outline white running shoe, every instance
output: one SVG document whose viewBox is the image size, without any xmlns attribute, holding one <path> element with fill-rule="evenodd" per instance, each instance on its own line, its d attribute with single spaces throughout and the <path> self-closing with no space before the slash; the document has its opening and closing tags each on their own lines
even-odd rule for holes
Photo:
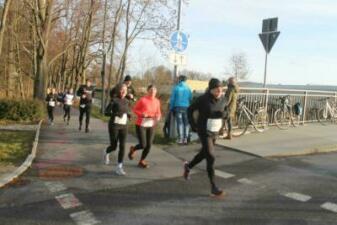
<svg viewBox="0 0 337 225">
<path fill-rule="evenodd" d="M 126 174 L 126 173 L 123 169 L 123 167 L 118 167 L 117 165 L 116 171 L 115 171 L 117 175 L 121 176 L 125 176 Z"/>
<path fill-rule="evenodd" d="M 105 152 L 107 151 L 104 149 L 103 152 L 103 160 L 105 165 L 109 165 L 110 163 L 110 154 Z"/>
</svg>

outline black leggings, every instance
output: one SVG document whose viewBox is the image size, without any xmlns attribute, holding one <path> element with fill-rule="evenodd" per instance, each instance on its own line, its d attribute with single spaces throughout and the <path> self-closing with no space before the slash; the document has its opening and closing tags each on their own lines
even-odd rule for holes
<svg viewBox="0 0 337 225">
<path fill-rule="evenodd" d="M 107 153 L 111 153 L 111 152 L 116 150 L 117 148 L 118 142 L 119 144 L 118 163 L 123 163 L 123 161 L 125 153 L 125 147 L 127 135 L 127 126 L 122 126 L 116 125 L 110 122 L 109 123 L 108 127 L 109 131 L 110 141 L 110 146 L 107 147 L 106 152 Z"/>
<path fill-rule="evenodd" d="M 47 107 L 48 117 L 51 123 L 52 122 L 54 121 L 54 114 L 53 116 L 54 107 L 48 106 Z"/>
<path fill-rule="evenodd" d="M 145 159 L 149 153 L 150 152 L 154 137 L 154 128 L 152 127 L 147 128 L 136 125 L 136 132 L 139 142 L 139 144 L 135 146 L 135 150 L 139 150 L 144 149 L 142 153 L 141 160 L 145 160 Z"/>
<path fill-rule="evenodd" d="M 215 175 L 214 168 L 215 157 L 213 151 L 214 153 L 215 138 L 213 137 L 207 137 L 207 135 L 200 135 L 199 133 L 200 142 L 201 140 L 202 147 L 200 151 L 189 164 L 188 167 L 191 169 L 198 164 L 204 159 L 208 160 L 207 161 L 207 170 L 209 179 L 212 186 L 215 187 L 214 178 Z"/>
<path fill-rule="evenodd" d="M 66 105 L 65 103 L 64 108 L 64 119 L 67 118 L 68 122 L 70 120 L 70 116 L 71 106 L 70 105 Z"/>
<path fill-rule="evenodd" d="M 91 109 L 91 105 L 87 104 L 85 108 L 81 108 L 80 106 L 80 112 L 79 121 L 81 127 L 82 125 L 82 123 L 83 119 L 85 113 L 86 115 L 86 128 L 90 127 L 89 126 L 90 120 Z"/>
</svg>

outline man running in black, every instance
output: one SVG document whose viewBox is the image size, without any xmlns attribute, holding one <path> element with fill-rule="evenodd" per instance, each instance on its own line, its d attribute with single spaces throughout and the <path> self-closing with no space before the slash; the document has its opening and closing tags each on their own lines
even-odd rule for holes
<svg viewBox="0 0 337 225">
<path fill-rule="evenodd" d="M 123 84 L 125 84 L 127 88 L 127 92 L 126 99 L 130 101 L 135 102 L 136 100 L 136 94 L 134 89 L 132 85 L 132 79 L 130 75 L 126 75 L 124 79 Z M 110 92 L 110 97 L 111 99 L 119 95 L 118 91 L 116 91 L 116 88 L 113 88 Z"/>
<path fill-rule="evenodd" d="M 89 131 L 90 116 L 93 99 L 95 95 L 95 89 L 91 84 L 91 80 L 89 79 L 86 80 L 86 85 L 82 85 L 78 90 L 76 95 L 80 97 L 80 106 L 79 111 L 80 109 L 79 124 L 79 128 L 80 132 L 82 128 L 82 123 L 84 114 L 86 114 L 86 123 L 85 132 L 88 133 Z"/>
<path fill-rule="evenodd" d="M 204 159 L 208 160 L 207 161 L 207 171 L 211 186 L 211 193 L 216 196 L 220 196 L 223 195 L 223 191 L 216 186 L 214 179 L 215 176 L 214 167 L 215 158 L 214 153 L 214 147 L 216 138 L 222 126 L 223 119 L 224 115 L 224 110 L 226 103 L 225 96 L 224 98 L 222 83 L 218 79 L 212 78 L 209 82 L 208 89 L 206 93 L 196 99 L 188 109 L 188 116 L 189 122 L 193 131 L 197 132 L 201 142 L 202 147 L 200 151 L 194 158 L 191 162 L 185 162 L 184 167 L 184 177 L 186 180 L 189 179 L 189 174 L 191 169 L 198 164 Z M 193 118 L 193 114 L 195 111 L 199 111 L 199 116 L 196 122 Z"/>
</svg>

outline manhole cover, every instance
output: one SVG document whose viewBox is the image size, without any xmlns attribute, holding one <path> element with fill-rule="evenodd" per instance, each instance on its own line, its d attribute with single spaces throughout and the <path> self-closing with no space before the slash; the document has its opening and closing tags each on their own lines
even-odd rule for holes
<svg viewBox="0 0 337 225">
<path fill-rule="evenodd" d="M 78 177 L 83 175 L 83 169 L 79 167 L 69 166 L 61 166 L 57 167 L 51 167 L 43 169 L 40 170 L 38 174 L 39 178 L 44 179 L 50 180 L 51 179 L 62 179 L 67 178 Z"/>
</svg>

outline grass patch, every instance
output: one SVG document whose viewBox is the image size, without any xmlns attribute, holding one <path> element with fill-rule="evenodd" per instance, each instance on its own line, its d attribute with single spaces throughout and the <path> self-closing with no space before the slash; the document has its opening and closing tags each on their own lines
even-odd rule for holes
<svg viewBox="0 0 337 225">
<path fill-rule="evenodd" d="M 92 106 L 91 115 L 95 118 L 99 119 L 105 122 L 108 122 L 110 118 L 110 117 L 105 116 L 100 112 L 100 108 L 99 108 L 96 106 Z"/>
<path fill-rule="evenodd" d="M 16 164 L 20 163 L 25 160 L 27 156 L 31 153 L 32 144 L 35 137 L 35 132 L 33 131 L 0 131 L 0 163 L 3 164 Z"/>
</svg>

